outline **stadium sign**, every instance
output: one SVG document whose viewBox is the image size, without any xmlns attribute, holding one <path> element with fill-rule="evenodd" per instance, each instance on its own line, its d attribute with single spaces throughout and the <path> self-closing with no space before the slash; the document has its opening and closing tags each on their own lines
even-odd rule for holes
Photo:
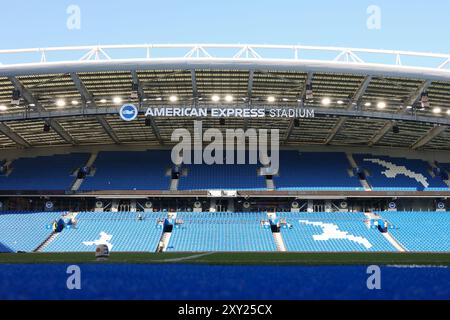
<svg viewBox="0 0 450 320">
<path fill-rule="evenodd" d="M 125 121 L 131 121 L 136 119 L 138 115 L 138 109 L 135 105 L 131 104 L 126 104 L 122 106 L 119 112 L 121 118 Z"/>
<path fill-rule="evenodd" d="M 197 118 L 201 117 L 205 118 L 209 117 L 216 118 L 263 118 L 267 117 L 274 118 L 314 118 L 315 116 L 314 109 L 304 108 L 266 108 L 262 107 L 258 108 L 246 108 L 216 107 L 212 108 L 204 107 L 148 107 L 144 113 L 146 117 L 188 117 Z M 139 108 L 132 104 L 125 104 L 120 109 L 119 114 L 122 120 L 127 121 L 132 121 L 136 119 L 139 113 Z"/>
<path fill-rule="evenodd" d="M 145 113 L 145 117 L 194 117 L 231 118 L 262 118 L 266 117 L 275 118 L 314 118 L 314 109 L 300 108 L 232 108 L 228 107 L 224 108 L 216 107 L 218 108 L 211 108 L 201 107 L 197 108 L 187 107 L 186 108 L 180 107 L 148 107 Z"/>
</svg>

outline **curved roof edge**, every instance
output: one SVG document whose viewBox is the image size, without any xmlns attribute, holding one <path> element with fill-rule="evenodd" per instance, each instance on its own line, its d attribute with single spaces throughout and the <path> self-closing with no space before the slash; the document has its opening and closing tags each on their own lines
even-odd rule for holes
<svg viewBox="0 0 450 320">
<path fill-rule="evenodd" d="M 20 64 L 4 66 L 0 65 L 0 76 L 18 76 L 34 74 L 50 74 L 76 72 L 95 72 L 118 71 L 145 70 L 172 69 L 214 69 L 239 70 L 284 71 L 315 72 L 325 72 L 392 77 L 399 77 L 440 81 L 450 81 L 450 70 L 419 67 L 400 66 L 377 64 L 365 64 L 321 61 L 278 59 L 247 59 L 243 60 L 222 58 L 181 58 L 160 58 L 156 59 L 126 59 L 112 60 L 65 62 L 57 62 L 26 64 Z"/>
<path fill-rule="evenodd" d="M 13 50 L 0 50 L 0 76 L 13 76 L 35 74 L 75 72 L 122 71 L 166 68 L 179 69 L 205 68 L 228 69 L 245 69 L 283 71 L 329 72 L 414 78 L 432 80 L 450 80 L 450 54 L 350 48 L 291 45 L 215 44 L 139 44 L 131 45 L 81 46 L 21 49 Z"/>
</svg>

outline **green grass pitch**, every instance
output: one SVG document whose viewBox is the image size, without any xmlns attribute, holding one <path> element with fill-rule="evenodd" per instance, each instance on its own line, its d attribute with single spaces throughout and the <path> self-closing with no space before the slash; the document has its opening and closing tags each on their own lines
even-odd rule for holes
<svg viewBox="0 0 450 320">
<path fill-rule="evenodd" d="M 381 265 L 435 265 L 450 266 L 450 253 L 281 253 L 277 252 L 271 253 L 224 253 L 220 252 L 214 253 L 125 253 L 113 252 L 107 261 L 97 262 L 94 253 L 10 253 L 0 254 L 0 264 L 13 264 L 18 263 L 29 264 L 38 263 L 42 264 L 51 263 L 76 264 L 89 263 L 118 263 L 171 264 L 175 263 L 192 264 L 238 265 L 370 265 L 374 264 Z"/>
</svg>

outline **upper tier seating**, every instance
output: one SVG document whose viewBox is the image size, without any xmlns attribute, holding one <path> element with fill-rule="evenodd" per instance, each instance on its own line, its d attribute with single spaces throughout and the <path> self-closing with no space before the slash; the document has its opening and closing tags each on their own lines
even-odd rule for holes
<svg viewBox="0 0 450 320">
<path fill-rule="evenodd" d="M 338 212 L 334 213 L 277 213 L 278 218 L 284 218 L 288 224 L 292 225 L 292 228 L 282 228 L 281 231 L 286 247 L 288 251 L 307 252 L 343 252 L 366 251 L 395 251 L 395 249 L 384 237 L 378 230 L 370 229 L 365 225 L 364 221 L 366 218 L 363 213 L 347 213 Z"/>
<path fill-rule="evenodd" d="M 52 222 L 60 217 L 62 213 L 58 212 L 0 212 L 0 252 L 15 252 L 20 251 L 27 252 L 31 252 L 37 248 L 52 232 L 51 226 Z"/>
<path fill-rule="evenodd" d="M 171 159 L 171 151 L 146 151 L 100 152 L 80 186 L 78 191 L 115 190 L 169 190 L 171 183 L 171 174 L 175 167 Z M 273 174 L 273 181 L 276 189 L 282 191 L 364 191 L 357 175 L 351 176 L 351 165 L 344 153 L 301 153 L 297 151 L 280 151 L 279 172 L 265 172 L 265 174 Z M 71 154 L 17 159 L 0 176 L 0 191 L 64 191 L 70 189 L 76 178 L 74 174 L 77 169 L 86 166 L 90 154 Z M 357 154 L 353 156 L 359 169 L 367 172 L 367 181 L 373 190 L 394 191 L 450 191 L 441 174 L 433 177 L 431 167 L 426 161 L 420 160 Z M 208 165 L 204 164 L 198 165 L 181 165 L 177 190 L 263 190 L 267 188 L 266 177 L 259 175 L 260 164 Z M 450 172 L 450 165 L 438 164 L 442 169 Z"/>
<path fill-rule="evenodd" d="M 79 190 L 85 191 L 96 190 L 168 190 L 171 177 L 166 175 L 167 171 L 171 168 L 172 164 L 170 151 L 147 151 L 143 152 L 100 152 L 94 164 L 95 172 L 93 176 L 86 177 Z"/>
<path fill-rule="evenodd" d="M 447 175 L 447 177 L 450 177 L 450 163 L 439 163 L 439 167 L 445 171 Z"/>
<path fill-rule="evenodd" d="M 379 212 L 380 215 L 396 228 L 388 230 L 402 246 L 403 245 L 408 251 L 429 252 L 450 252 L 450 212 Z"/>
<path fill-rule="evenodd" d="M 276 246 L 270 228 L 266 229 L 260 224 L 261 220 L 267 219 L 267 215 L 264 213 L 214 212 L 210 213 L 190 213 L 185 212 L 177 214 L 177 220 L 183 220 L 184 224 L 174 227 L 167 250 L 177 252 L 229 251 L 233 252 L 238 251 L 276 251 Z"/>
<path fill-rule="evenodd" d="M 95 252 L 96 241 L 100 240 L 111 245 L 110 250 L 114 252 L 137 252 L 141 251 L 148 252 L 155 252 L 162 234 L 163 229 L 157 225 L 157 219 L 166 217 L 166 213 L 141 213 L 144 219 L 139 222 L 137 218 L 138 214 L 129 212 L 83 212 L 78 214 L 76 227 L 63 230 L 44 250 L 44 252 Z"/>
<path fill-rule="evenodd" d="M 69 155 L 61 155 L 45 156 L 33 158 L 23 158 L 13 161 L 11 173 L 7 176 L 4 175 L 0 176 L 0 190 L 23 191 L 28 191 L 32 190 L 39 191 L 62 190 L 69 190 L 76 177 L 72 175 L 75 170 L 83 166 L 87 160 L 90 154 L 71 154 Z"/>
<path fill-rule="evenodd" d="M 230 165 L 224 164 L 222 165 L 187 165 L 188 172 L 186 177 L 181 177 L 178 189 L 181 190 L 213 190 L 217 189 L 224 190 L 243 190 L 250 189 L 252 190 L 265 189 L 266 187 L 265 177 L 257 175 L 258 165 Z"/>
<path fill-rule="evenodd" d="M 344 153 L 300 153 L 297 151 L 280 151 L 280 166 L 279 175 L 274 177 L 274 181 L 275 185 L 278 190 L 363 190 L 363 189 L 357 177 L 350 177 L 348 173 L 350 165 Z"/>
<path fill-rule="evenodd" d="M 429 171 L 429 164 L 425 161 L 416 159 L 394 158 L 383 156 L 379 156 L 358 154 L 353 157 L 360 167 L 367 170 L 369 174 L 366 178 L 373 190 L 392 191 L 404 191 L 439 190 L 448 189 L 448 186 L 444 183 L 440 177 L 432 177 Z"/>
</svg>

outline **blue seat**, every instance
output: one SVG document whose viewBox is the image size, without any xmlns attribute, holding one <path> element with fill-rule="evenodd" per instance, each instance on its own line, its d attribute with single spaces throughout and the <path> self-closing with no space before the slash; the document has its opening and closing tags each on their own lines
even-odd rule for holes
<svg viewBox="0 0 450 320">
<path fill-rule="evenodd" d="M 281 233 L 288 251 L 305 252 L 359 252 L 382 251 L 395 251 L 395 248 L 384 237 L 378 230 L 371 229 L 366 226 L 364 222 L 366 218 L 363 213 L 340 212 L 330 213 L 289 213 L 278 213 L 278 218 L 284 218 L 288 224 L 292 225 L 292 228 L 282 228 Z M 321 239 L 320 235 L 328 234 L 330 239 Z M 325 228 L 329 228 L 330 231 L 325 232 Z M 343 233 L 346 233 L 345 237 Z"/>
<path fill-rule="evenodd" d="M 31 252 L 37 248 L 52 232 L 51 225 L 53 221 L 58 219 L 62 213 L 60 212 L 24 212 L 0 212 L 0 252 L 15 252 L 20 251 L 27 252 Z"/>
<path fill-rule="evenodd" d="M 416 159 L 396 158 L 385 156 L 362 154 L 355 154 L 354 157 L 359 166 L 369 172 L 367 179 L 373 190 L 378 191 L 423 191 L 450 190 L 440 177 L 432 177 L 429 172 L 430 166 L 426 161 Z M 386 165 L 391 167 L 390 169 Z"/>
<path fill-rule="evenodd" d="M 100 190 L 168 190 L 171 177 L 166 175 L 166 171 L 171 169 L 172 164 L 170 151 L 146 151 L 142 152 L 100 152 L 94 164 L 95 172 L 93 176 L 86 177 L 79 190 L 85 191 Z"/>
<path fill-rule="evenodd" d="M 350 191 L 363 190 L 361 185 L 357 177 L 351 177 L 348 172 L 350 165 L 344 153 L 301 153 L 297 151 L 280 151 L 280 166 L 278 175 L 274 175 L 274 182 L 277 189 L 283 191 L 333 191 L 337 190 L 346 191 Z"/>
<path fill-rule="evenodd" d="M 75 228 L 64 229 L 44 250 L 44 252 L 94 252 L 96 246 L 93 242 L 101 239 L 101 233 L 104 233 L 110 237 L 111 251 L 116 252 L 155 252 L 161 237 L 163 229 L 157 225 L 157 220 L 167 217 L 165 213 L 148 213 L 142 214 L 143 220 L 139 221 L 137 218 L 137 213 L 125 212 L 82 212 L 77 217 L 77 223 Z"/>
<path fill-rule="evenodd" d="M 217 251 L 239 252 L 244 251 L 276 251 L 276 246 L 270 229 L 266 229 L 260 225 L 261 220 L 267 219 L 266 213 L 232 213 L 226 212 L 206 213 L 185 213 L 178 213 L 177 218 L 183 220 L 185 223 L 174 228 L 168 246 L 167 251 L 172 252 L 194 252 Z"/>
<path fill-rule="evenodd" d="M 395 238 L 399 242 L 409 251 L 424 252 L 450 252 L 450 212 L 379 212 L 380 215 L 396 228 L 388 230 Z"/>
<path fill-rule="evenodd" d="M 71 154 L 69 155 L 57 155 L 32 158 L 23 158 L 13 161 L 11 173 L 7 176 L 4 175 L 0 176 L 0 190 L 23 191 L 42 191 L 69 190 L 72 184 L 75 180 L 74 171 L 84 165 L 89 158 L 89 154 Z"/>
<path fill-rule="evenodd" d="M 224 164 L 222 165 L 191 165 L 185 166 L 188 170 L 188 175 L 185 177 L 181 177 L 178 189 L 181 190 L 212 190 L 216 189 L 225 190 L 264 190 L 266 187 L 265 177 L 257 175 L 258 165 L 251 165 L 247 164 L 243 165 L 228 165 Z"/>
</svg>

